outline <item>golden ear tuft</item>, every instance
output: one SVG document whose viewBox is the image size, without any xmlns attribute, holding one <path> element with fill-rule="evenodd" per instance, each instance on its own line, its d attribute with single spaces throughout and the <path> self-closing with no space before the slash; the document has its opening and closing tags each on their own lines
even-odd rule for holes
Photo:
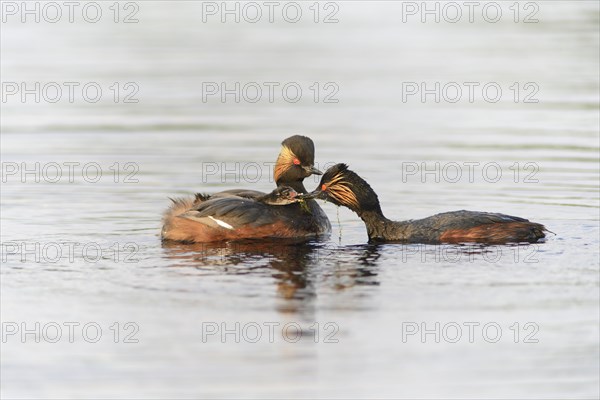
<svg viewBox="0 0 600 400">
<path fill-rule="evenodd" d="M 281 150 L 276 162 L 274 170 L 274 178 L 277 183 L 280 178 L 291 166 L 297 158 L 290 148 L 284 145 Z"/>
<path fill-rule="evenodd" d="M 330 196 L 336 199 L 340 203 L 346 206 L 357 209 L 359 208 L 359 203 L 354 193 L 351 188 L 352 184 L 344 179 L 344 176 L 341 174 L 337 174 L 334 178 L 325 185 L 328 190 Z"/>
</svg>

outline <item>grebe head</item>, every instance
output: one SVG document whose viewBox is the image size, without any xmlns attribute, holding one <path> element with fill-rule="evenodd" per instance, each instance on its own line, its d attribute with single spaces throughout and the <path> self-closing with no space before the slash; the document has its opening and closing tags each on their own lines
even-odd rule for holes
<svg viewBox="0 0 600 400">
<path fill-rule="evenodd" d="M 376 211 L 381 212 L 378 197 L 368 183 L 355 173 L 349 169 L 346 164 L 340 163 L 329 168 L 323 175 L 318 187 L 312 192 L 306 195 L 301 195 L 300 198 L 305 199 L 317 198 L 331 202 L 339 206 L 344 206 L 358 213 L 369 211 Z"/>
<path fill-rule="evenodd" d="M 259 201 L 266 204 L 271 205 L 285 205 L 297 202 L 299 201 L 299 194 L 292 188 L 288 186 L 279 186 L 274 190 L 270 193 L 264 196 L 257 199 Z"/>
<path fill-rule="evenodd" d="M 282 143 L 282 148 L 275 165 L 274 172 L 274 177 L 277 184 L 286 182 L 301 181 L 305 178 L 313 174 L 322 175 L 320 171 L 314 167 L 314 157 L 315 153 L 313 141 L 307 137 L 298 135 L 294 135 L 286 139 Z"/>
</svg>

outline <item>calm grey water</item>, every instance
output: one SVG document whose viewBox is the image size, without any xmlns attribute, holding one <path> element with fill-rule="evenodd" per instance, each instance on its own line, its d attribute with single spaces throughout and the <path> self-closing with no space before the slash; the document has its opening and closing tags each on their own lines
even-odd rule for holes
<svg viewBox="0 0 600 400">
<path fill-rule="evenodd" d="M 112 2 L 98 2 L 103 15 L 98 23 L 87 22 L 76 7 L 71 24 L 64 5 L 60 22 L 50 23 L 56 13 L 40 2 L 40 22 L 21 18 L 20 4 L 3 10 L 2 39 L 2 230 L 1 306 L 2 316 L 1 393 L 4 398 L 208 397 L 599 398 L 599 5 L 594 1 L 517 3 L 518 23 L 513 2 L 498 2 L 502 16 L 496 24 L 483 19 L 481 2 L 469 23 L 467 7 L 458 2 L 463 18 L 454 24 L 455 12 L 439 2 L 440 23 L 422 14 L 421 3 L 365 2 L 320 2 L 318 23 L 313 3 L 297 3 L 303 13 L 297 23 L 285 21 L 280 3 L 269 23 L 267 6 L 258 2 L 263 19 L 253 24 L 254 13 L 239 2 L 240 23 L 228 15 L 222 24 L 221 3 L 144 1 L 118 5 L 117 24 Z M 544 223 L 552 232 L 546 243 L 527 246 L 435 246 L 367 245 L 364 225 L 351 211 L 324 204 L 333 226 L 332 237 L 302 245 L 276 243 L 162 246 L 159 237 L 161 212 L 169 205 L 167 197 L 242 187 L 271 190 L 271 169 L 282 139 L 298 132 L 314 139 L 318 167 L 344 161 L 373 185 L 389 218 L 410 219 L 458 209 L 504 212 Z M 240 83 L 240 102 L 231 93 L 221 100 L 220 85 L 234 89 Z M 65 82 L 76 82 L 71 103 Z M 421 82 L 432 91 L 421 101 Z M 35 93 L 21 98 L 21 84 Z M 86 101 L 81 88 L 93 82 Z M 312 189 L 319 180 L 310 178 L 305 185 Z M 127 15 L 138 23 L 122 23 Z"/>
</svg>

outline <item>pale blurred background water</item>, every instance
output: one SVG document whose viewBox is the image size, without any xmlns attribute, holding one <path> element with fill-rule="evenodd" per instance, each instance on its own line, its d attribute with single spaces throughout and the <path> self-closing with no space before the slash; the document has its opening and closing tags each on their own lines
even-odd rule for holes
<svg viewBox="0 0 600 400">
<path fill-rule="evenodd" d="M 313 2 L 298 2 L 303 14 L 298 23 L 288 23 L 276 7 L 273 24 L 267 21 L 268 8 L 259 2 L 264 18 L 256 24 L 202 13 L 218 3 L 141 1 L 119 4 L 119 23 L 114 22 L 113 2 L 98 2 L 103 14 L 98 24 L 85 22 L 78 7 L 70 24 L 65 6 L 59 23 L 24 21 L 3 3 L 2 48 L 2 239 L 1 301 L 3 336 L 0 373 L 2 398 L 304 397 L 599 398 L 599 7 L 596 1 L 518 2 L 519 22 L 514 23 L 514 2 L 498 2 L 503 14 L 498 23 L 486 22 L 479 5 L 470 24 L 466 5 L 460 23 L 446 22 L 455 16 L 447 7 L 439 23 L 409 13 L 422 2 L 319 2 L 319 22 L 315 24 Z M 368 245 L 363 223 L 349 211 L 324 204 L 333 226 L 332 237 L 302 245 L 162 246 L 159 237 L 161 212 L 170 204 L 166 197 L 241 187 L 271 190 L 270 170 L 284 138 L 300 132 L 315 140 L 317 164 L 322 168 L 344 161 L 373 185 L 389 218 L 410 219 L 458 209 L 504 212 L 543 223 L 554 233 L 543 245 L 501 247 Z M 403 98 L 403 88 L 413 83 L 479 82 L 470 103 L 466 85 L 461 102 L 414 97 Z M 256 103 L 212 96 L 203 101 L 203 83 L 256 83 L 263 87 L 263 98 Z M 32 96 L 8 95 L 11 82 L 20 84 L 79 82 L 71 103 L 64 85 L 63 99 L 55 103 Z M 202 331 L 209 326 L 234 327 L 262 325 L 264 335 L 257 343 L 214 335 L 203 341 Z M 433 328 L 438 321 L 441 327 L 463 326 L 458 344 L 429 335 L 402 336 L 410 326 Z M 280 327 L 286 323 L 297 323 L 305 334 L 296 344 L 282 340 Z M 281 87 L 291 81 L 303 88 L 301 100 L 293 104 L 281 97 Z M 502 97 L 494 104 L 483 99 L 480 88 L 491 81 L 502 87 Z M 104 90 L 98 103 L 83 100 L 81 86 L 94 81 Z M 103 334 L 96 344 L 85 341 L 80 328 L 87 323 L 99 324 Z M 98 163 L 104 175 L 94 184 L 83 178 L 80 166 Z M 480 328 L 487 323 L 497 323 L 503 334 L 496 344 L 485 339 Z M 7 335 L 13 327 L 34 329 L 38 321 L 48 337 Z M 33 169 L 37 162 L 48 174 L 20 176 L 22 167 Z M 484 176 L 486 163 L 498 163 L 503 176 L 495 183 L 493 168 Z M 273 344 L 264 336 L 270 323 L 279 323 Z M 278 82 L 273 102 L 269 102 L 265 82 Z M 467 337 L 469 321 L 479 323 L 472 344 Z M 62 338 L 53 344 L 52 323 L 62 326 Z M 70 344 L 66 323 L 80 323 Z M 79 163 L 70 183 L 65 162 Z M 455 182 L 452 163 L 462 166 L 462 177 Z M 138 343 L 123 343 L 136 326 Z M 441 177 L 422 173 L 438 163 Z M 137 103 L 122 102 L 135 87 Z M 63 168 L 62 179 L 55 179 L 54 162 Z M 138 23 L 120 22 L 133 11 Z M 535 103 L 523 102 L 536 86 Z M 110 87 L 116 82 L 120 90 L 118 103 Z M 468 162 L 475 163 L 472 183 L 468 175 Z M 518 102 L 514 102 L 514 82 L 520 87 Z M 22 255 L 14 245 L 35 249 Z M 318 102 L 313 98 L 315 81 L 320 90 Z M 322 23 L 329 13 L 338 22 Z M 522 23 L 530 13 L 538 22 Z M 310 189 L 319 181 L 311 178 L 305 184 Z M 325 343 L 330 333 L 338 343 Z M 336 103 L 323 102 L 328 93 Z M 96 247 L 103 255 L 94 261 Z"/>
</svg>

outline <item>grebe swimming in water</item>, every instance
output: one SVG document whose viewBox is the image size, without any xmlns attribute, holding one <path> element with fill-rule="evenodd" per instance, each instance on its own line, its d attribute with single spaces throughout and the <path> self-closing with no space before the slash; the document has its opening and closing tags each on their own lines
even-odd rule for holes
<svg viewBox="0 0 600 400">
<path fill-rule="evenodd" d="M 194 199 L 176 199 L 163 216 L 162 240 L 195 243 L 258 238 L 306 238 L 329 234 L 331 229 L 328 218 L 315 200 L 298 201 L 298 193 L 307 193 L 303 183 L 303 179 L 313 174 L 323 174 L 314 167 L 314 145 L 311 139 L 305 136 L 295 135 L 282 141 L 282 148 L 274 167 L 274 178 L 278 188 L 269 194 L 253 190 L 236 189 L 224 191 L 211 195 L 196 194 Z"/>
<path fill-rule="evenodd" d="M 367 182 L 349 169 L 346 164 L 336 164 L 325 172 L 317 189 L 309 194 L 300 197 L 307 199 L 317 198 L 331 202 L 339 206 L 344 206 L 355 212 L 365 223 L 370 241 L 394 241 L 410 243 L 428 243 L 432 244 L 470 242 L 497 244 L 517 242 L 535 242 L 545 237 L 546 228 L 542 224 L 531 222 L 522 218 L 496 213 L 467 211 L 463 210 L 438 214 L 424 219 L 404 221 L 391 221 L 383 215 L 377 195 Z"/>
</svg>

